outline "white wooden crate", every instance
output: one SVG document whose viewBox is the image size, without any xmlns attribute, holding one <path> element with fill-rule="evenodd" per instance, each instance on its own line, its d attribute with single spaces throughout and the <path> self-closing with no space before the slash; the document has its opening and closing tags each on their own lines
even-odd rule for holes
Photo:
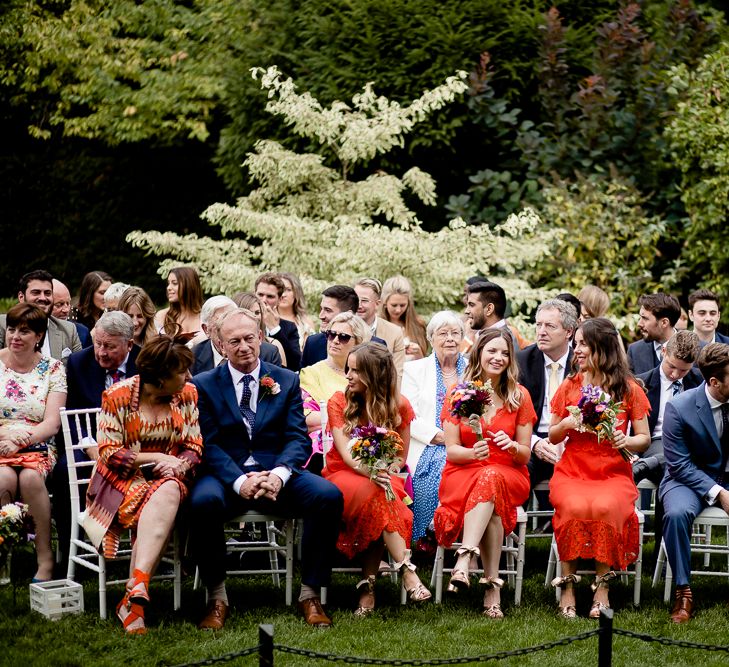
<svg viewBox="0 0 729 667">
<path fill-rule="evenodd" d="M 82 613 L 84 609 L 83 589 L 81 585 L 71 580 L 55 580 L 30 584 L 29 588 L 30 602 L 31 609 L 40 613 L 52 620 L 57 620 L 66 614 Z"/>
</svg>

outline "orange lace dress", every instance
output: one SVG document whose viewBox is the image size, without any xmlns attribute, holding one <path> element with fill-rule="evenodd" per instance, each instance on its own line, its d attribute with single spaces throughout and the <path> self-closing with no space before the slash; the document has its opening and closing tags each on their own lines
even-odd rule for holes
<svg viewBox="0 0 729 667">
<path fill-rule="evenodd" d="M 447 461 L 443 472 L 439 489 L 440 504 L 434 515 L 435 532 L 438 543 L 449 548 L 462 532 L 464 515 L 480 503 L 492 501 L 495 507 L 494 511 L 501 519 L 505 534 L 512 533 L 516 524 L 517 506 L 523 504 L 529 497 L 530 483 L 527 465 L 515 463 L 511 454 L 493 445 L 488 458 L 459 464 Z M 481 424 L 485 439 L 489 440 L 486 431 L 498 432 L 502 430 L 513 439 L 518 425 L 534 424 L 537 419 L 529 393 L 523 386 L 519 385 L 522 395 L 520 406 L 515 412 L 504 407 L 498 408 L 488 424 L 482 417 Z M 460 425 L 460 440 L 464 447 L 472 448 L 479 439 L 469 425 L 464 425 L 459 418 L 451 416 L 447 406 L 451 403 L 448 398 L 444 401 L 441 420 Z"/>
<path fill-rule="evenodd" d="M 326 455 L 326 466 L 322 472 L 323 477 L 335 484 L 343 494 L 344 506 L 342 518 L 343 526 L 340 531 L 336 547 L 349 559 L 364 550 L 373 542 L 379 539 L 384 531 L 400 533 L 409 548 L 412 531 L 413 516 L 411 511 L 402 500 L 408 497 L 404 489 L 404 480 L 397 476 L 391 476 L 391 483 L 396 499 L 390 502 L 386 499 L 384 490 L 365 476 L 353 470 L 342 458 L 334 446 Z M 328 402 L 329 428 L 343 428 L 345 424 L 343 411 L 346 405 L 346 399 L 344 393 L 340 391 L 335 393 Z M 399 411 L 402 423 L 396 430 L 401 434 L 414 418 L 415 414 L 408 400 L 401 395 Z"/>
<path fill-rule="evenodd" d="M 550 501 L 554 507 L 553 528 L 561 561 L 591 559 L 623 569 L 637 558 L 639 543 L 638 521 L 634 511 L 637 490 L 633 480 L 631 464 L 625 461 L 619 452 L 605 442 L 598 444 L 597 435 L 570 430 L 562 458 L 556 465 L 550 485 Z M 619 417 L 623 422 L 618 428 L 625 433 L 628 423 L 645 417 L 651 408 L 644 391 L 631 379 L 629 392 L 623 401 L 625 412 Z M 582 375 L 578 374 L 562 382 L 551 403 L 552 414 L 563 418 L 568 415 L 567 406 L 576 406 L 581 396 Z"/>
</svg>

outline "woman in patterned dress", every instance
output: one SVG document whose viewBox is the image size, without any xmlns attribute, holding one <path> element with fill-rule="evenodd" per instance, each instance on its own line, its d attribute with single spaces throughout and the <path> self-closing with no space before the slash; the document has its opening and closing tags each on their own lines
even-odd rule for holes
<svg viewBox="0 0 729 667">
<path fill-rule="evenodd" d="M 190 481 L 202 455 L 202 440 L 198 423 L 197 390 L 187 381 L 194 358 L 191 351 L 181 341 L 162 335 L 143 347 L 136 360 L 138 375 L 118 383 L 103 393 L 98 430 L 99 457 L 87 496 L 87 509 L 84 527 L 95 545 L 110 559 L 116 556 L 121 530 L 133 529 L 136 533 L 126 593 L 116 609 L 127 633 L 145 634 L 144 611 L 149 598 L 149 582 L 169 539 L 180 504 L 187 494 Z"/>
<path fill-rule="evenodd" d="M 440 505 L 435 513 L 434 522 L 438 543 L 448 547 L 462 534 L 462 546 L 456 551 L 457 560 L 452 572 L 448 590 L 453 592 L 470 587 L 469 569 L 472 556 L 481 556 L 484 573 L 481 581 L 486 587 L 483 603 L 485 617 L 496 619 L 504 618 L 500 603 L 500 589 L 504 583 L 498 572 L 504 535 L 512 532 L 516 524 L 517 507 L 528 499 L 530 486 L 527 465 L 530 455 L 530 442 L 533 425 L 537 418 L 528 390 L 517 383 L 518 375 L 512 336 L 507 328 L 483 330 L 471 351 L 464 380 L 490 380 L 493 388 L 492 403 L 480 420 L 483 436 L 479 438 L 469 424 L 449 412 L 449 397 L 444 402 L 442 414 L 445 436 L 447 459 L 440 485 Z"/>
<path fill-rule="evenodd" d="M 387 471 L 380 472 L 372 479 L 368 470 L 352 457 L 348 443 L 355 426 L 371 424 L 397 431 L 403 441 L 404 449 L 401 460 L 394 467 L 398 469 L 405 464 L 410 437 L 410 423 L 414 416 L 410 403 L 397 391 L 397 375 L 392 355 L 382 344 L 364 343 L 354 348 L 349 354 L 346 367 L 347 387 L 345 392 L 336 392 L 328 402 L 328 414 L 334 445 L 327 454 L 323 476 L 339 488 L 344 498 L 343 525 L 337 543 L 338 549 L 350 558 L 362 554 L 364 579 L 357 584 L 360 595 L 359 606 L 355 613 L 359 618 L 371 614 L 375 607 L 374 585 L 384 545 L 396 562 L 395 568 L 402 570 L 403 583 L 412 602 L 423 602 L 432 596 L 421 582 L 410 559 L 411 555 L 409 547 L 412 529 L 412 514 L 403 501 L 407 499 L 402 478 Z M 388 501 L 385 490 L 389 483 L 396 498 Z"/>
<path fill-rule="evenodd" d="M 58 432 L 60 424 L 60 408 L 66 405 L 66 380 L 64 366 L 60 361 L 41 355 L 40 350 L 47 328 L 47 316 L 39 306 L 21 302 L 7 312 L 5 341 L 7 348 L 0 350 L 0 505 L 7 504 L 19 495 L 28 506 L 35 523 L 37 567 L 34 581 L 52 580 L 54 561 L 51 545 L 51 506 L 44 480 L 57 460 L 52 437 Z"/>
</svg>

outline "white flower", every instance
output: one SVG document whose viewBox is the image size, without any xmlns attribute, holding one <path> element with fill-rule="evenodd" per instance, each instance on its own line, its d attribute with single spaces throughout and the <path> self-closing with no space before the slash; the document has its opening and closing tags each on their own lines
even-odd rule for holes
<svg viewBox="0 0 729 667">
<path fill-rule="evenodd" d="M 4 518 L 10 521 L 17 521 L 21 520 L 22 516 L 22 512 L 21 508 L 17 505 L 13 503 L 10 503 L 5 505 L 0 508 L 0 517 Z"/>
</svg>

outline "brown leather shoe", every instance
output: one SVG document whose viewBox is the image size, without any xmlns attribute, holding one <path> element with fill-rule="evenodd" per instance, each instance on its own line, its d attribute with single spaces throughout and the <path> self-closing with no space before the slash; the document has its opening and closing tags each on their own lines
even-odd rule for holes
<svg viewBox="0 0 729 667">
<path fill-rule="evenodd" d="M 298 602 L 298 606 L 303 615 L 306 623 L 314 627 L 328 628 L 332 625 L 332 621 L 326 614 L 323 609 L 319 598 L 315 597 Z"/>
<path fill-rule="evenodd" d="M 685 595 L 678 593 L 670 616 L 672 623 L 681 624 L 688 622 L 691 618 L 693 614 L 693 600 L 689 591 L 689 595 Z"/>
<path fill-rule="evenodd" d="M 208 602 L 205 616 L 198 625 L 199 629 L 219 630 L 223 628 L 227 617 L 229 613 L 229 606 L 221 600 L 213 599 Z"/>
</svg>

